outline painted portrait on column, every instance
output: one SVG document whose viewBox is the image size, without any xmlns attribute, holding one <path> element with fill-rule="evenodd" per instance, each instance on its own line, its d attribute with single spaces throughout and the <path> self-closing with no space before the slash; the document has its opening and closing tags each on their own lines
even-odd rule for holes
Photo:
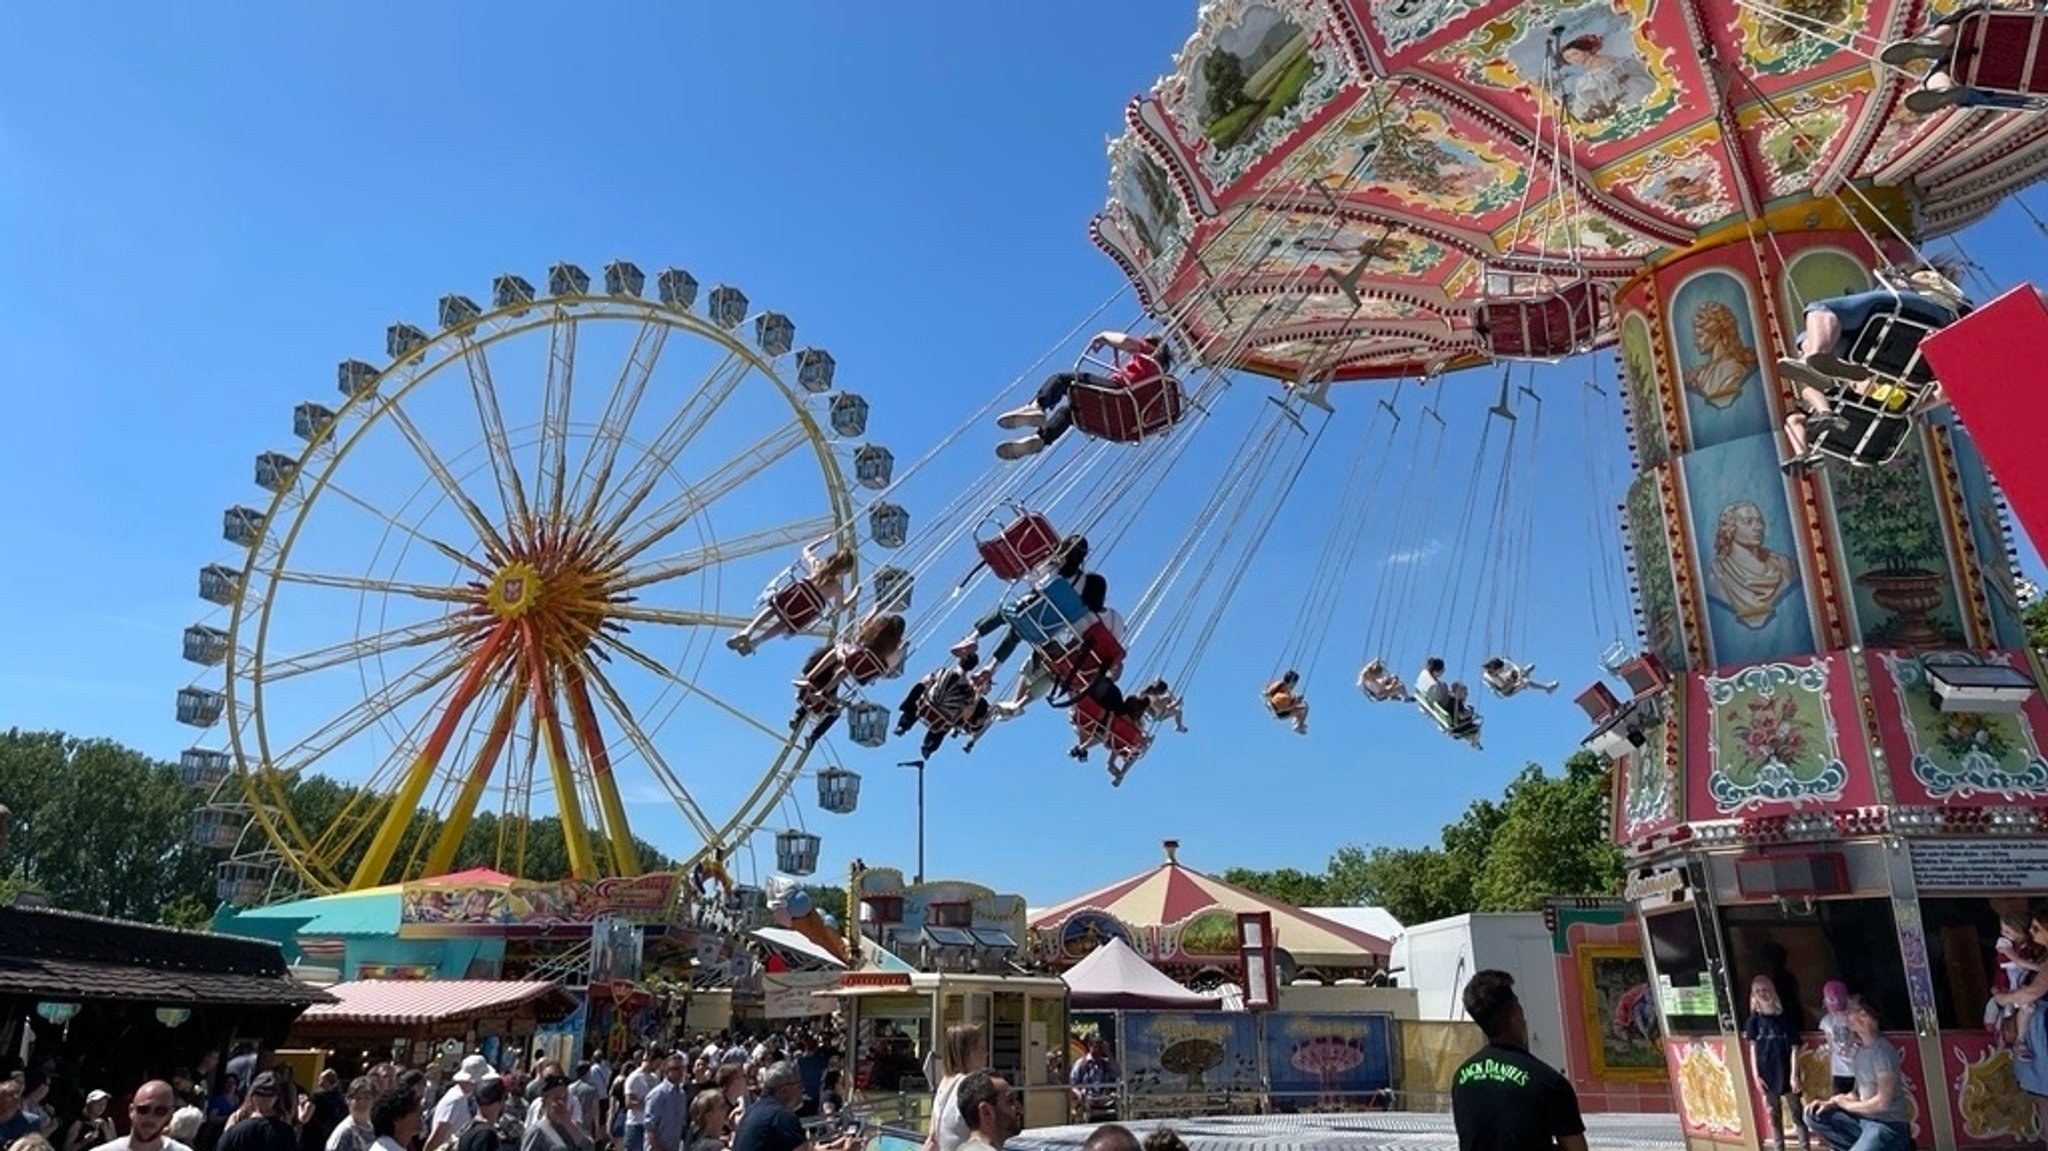
<svg viewBox="0 0 2048 1151">
<path fill-rule="evenodd" d="M 1668 316 L 1672 351 L 1683 396 L 1689 442 L 1695 450 L 1772 430 L 1772 419 L 1765 386 L 1764 351 L 1759 345 L 1753 300 L 1748 286 L 1730 271 L 1711 269 L 1690 277 L 1673 293 Z"/>
<path fill-rule="evenodd" d="M 1775 438 L 1762 433 L 1693 452 L 1682 463 L 1715 663 L 1723 665 L 1742 664 L 1813 652 L 1813 627 L 1804 597 L 1795 521 L 1777 465 Z"/>
</svg>

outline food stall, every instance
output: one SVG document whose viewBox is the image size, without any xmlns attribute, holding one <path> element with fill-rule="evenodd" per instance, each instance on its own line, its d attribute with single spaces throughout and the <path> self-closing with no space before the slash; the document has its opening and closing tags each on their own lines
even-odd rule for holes
<svg viewBox="0 0 2048 1151">
<path fill-rule="evenodd" d="M 1067 1026 L 1068 988 L 1059 978 L 985 973 L 864 971 L 845 974 L 833 989 L 818 993 L 839 999 L 854 1065 L 854 1104 L 887 1123 L 920 1130 L 929 1120 L 932 1080 L 937 1071 L 937 1050 L 946 1028 L 959 1023 L 981 1023 L 988 1033 L 990 1066 L 1024 1095 L 1026 1127 L 1054 1126 L 1068 1121 L 1066 1079 L 1057 1072 Z"/>
</svg>

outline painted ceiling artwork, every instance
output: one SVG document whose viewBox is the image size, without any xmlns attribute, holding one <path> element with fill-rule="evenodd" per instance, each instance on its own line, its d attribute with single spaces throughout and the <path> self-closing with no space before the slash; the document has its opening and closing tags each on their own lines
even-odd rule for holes
<svg viewBox="0 0 2048 1151">
<path fill-rule="evenodd" d="M 1210 0 L 1169 74 L 1127 108 L 1128 131 L 1110 146 L 1110 200 L 1091 230 L 1097 243 L 1122 265 L 1154 315 L 1168 317 L 1202 358 L 1288 380 L 1388 378 L 1433 373 L 1486 359 L 1474 318 L 1485 301 L 1587 277 L 1618 284 L 1650 263 L 1740 223 L 1816 198 L 1907 197 L 1924 237 L 1954 231 L 1982 216 L 2011 191 L 2048 173 L 2048 119 L 1959 108 L 1917 117 L 1900 103 L 1916 77 L 1870 65 L 1877 48 L 1918 28 L 1915 0 Z"/>
</svg>

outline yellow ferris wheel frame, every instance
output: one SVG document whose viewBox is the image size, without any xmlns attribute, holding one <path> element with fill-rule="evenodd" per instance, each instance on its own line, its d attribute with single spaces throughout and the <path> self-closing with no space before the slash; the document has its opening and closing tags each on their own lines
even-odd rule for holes
<svg viewBox="0 0 2048 1151">
<path fill-rule="evenodd" d="M 712 397 L 673 451 L 678 454 L 748 376 L 768 381 L 794 414 L 791 423 L 735 456 L 731 487 L 808 443 L 830 501 L 826 515 L 705 549 L 705 565 L 827 537 L 859 561 L 855 504 L 829 435 L 775 363 L 786 355 L 747 342 L 728 327 L 667 299 L 574 290 L 474 307 L 432 336 L 395 324 L 388 363 L 350 393 L 321 434 L 309 436 L 286 482 L 277 485 L 241 569 L 227 628 L 223 710 L 234 768 L 253 829 L 312 894 L 357 890 L 386 883 L 427 789 L 441 771 L 456 728 L 492 676 L 506 683 L 483 743 L 423 856 L 413 847 L 420 875 L 449 870 L 523 709 L 530 713 L 529 761 L 537 748 L 548 763 L 572 874 L 581 878 L 638 873 L 633 836 L 598 726 L 594 690 L 703 841 L 684 865 L 724 857 L 757 828 L 789 792 L 812 752 L 795 729 L 775 730 L 693 683 L 668 675 L 673 684 L 780 740 L 780 749 L 755 786 L 722 822 L 701 812 L 598 667 L 581 652 L 606 622 L 650 622 L 651 611 L 619 602 L 623 592 L 655 582 L 625 566 L 666 532 L 623 545 L 614 537 L 651 492 L 643 490 L 599 526 L 590 522 L 625 439 L 622 427 L 582 508 L 567 508 L 566 455 L 574 335 L 580 325 L 638 321 L 641 326 L 620 380 L 637 367 L 642 394 L 667 337 L 678 333 L 708 341 L 725 355 L 677 412 Z M 364 436 L 384 422 L 396 425 L 477 530 L 484 555 L 450 554 L 479 578 L 470 586 L 420 590 L 461 610 L 445 629 L 426 629 L 422 643 L 472 641 L 473 649 L 405 698 L 443 691 L 441 714 L 389 793 L 364 793 L 325 829 L 303 828 L 285 799 L 294 781 L 326 752 L 282 764 L 263 716 L 267 648 L 278 588 L 310 511 Z M 483 433 L 501 495 L 511 495 L 505 524 L 494 524 L 463 492 L 405 414 L 406 398 L 458 363 L 493 405 Z M 551 331 L 536 509 L 526 498 L 515 466 L 508 486 L 504 469 L 512 451 L 489 375 L 489 348 L 545 328 Z M 745 618 L 671 612 L 658 623 L 728 629 L 745 625 Z M 579 770 L 588 777 L 607 850 L 594 846 L 579 797 Z M 335 866 L 336 848 L 359 843 L 369 821 L 376 823 L 361 860 L 352 870 Z M 852 621 L 851 599 L 818 624 L 818 633 L 835 642 Z M 643 666 L 650 660 L 614 636 L 606 641 Z M 521 820 L 515 854 L 523 858 L 526 821 Z"/>
</svg>

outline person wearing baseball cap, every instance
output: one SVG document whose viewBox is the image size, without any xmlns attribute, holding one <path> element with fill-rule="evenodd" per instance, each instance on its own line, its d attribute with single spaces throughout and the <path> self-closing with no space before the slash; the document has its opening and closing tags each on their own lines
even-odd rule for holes
<svg viewBox="0 0 2048 1151">
<path fill-rule="evenodd" d="M 456 1151 L 503 1151 L 501 1138 L 497 1125 L 506 1103 L 507 1093 L 504 1081 L 494 1075 L 479 1081 L 470 1097 L 476 1108 L 476 1115 L 460 1134 L 456 1142 Z"/>
</svg>

